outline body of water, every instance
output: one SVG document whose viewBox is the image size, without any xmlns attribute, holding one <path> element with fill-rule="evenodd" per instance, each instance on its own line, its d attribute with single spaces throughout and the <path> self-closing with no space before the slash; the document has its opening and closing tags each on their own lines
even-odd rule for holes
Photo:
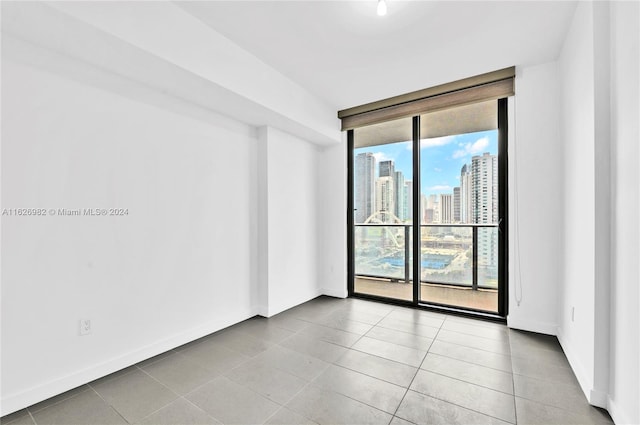
<svg viewBox="0 0 640 425">
<path fill-rule="evenodd" d="M 423 254 L 421 264 L 422 268 L 440 270 L 445 268 L 451 263 L 455 256 L 451 255 L 433 254 Z M 387 264 L 394 267 L 404 267 L 404 258 L 388 257 L 384 257 L 373 263 L 380 265 Z"/>
</svg>

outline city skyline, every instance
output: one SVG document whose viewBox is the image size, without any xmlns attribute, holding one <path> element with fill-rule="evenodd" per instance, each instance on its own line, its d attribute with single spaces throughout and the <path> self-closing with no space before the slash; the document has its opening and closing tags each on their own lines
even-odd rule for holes
<svg viewBox="0 0 640 425">
<path fill-rule="evenodd" d="M 493 131 L 421 141 L 421 161 L 429 159 L 426 166 L 421 162 L 421 179 L 434 180 L 428 173 L 438 155 L 444 159 L 435 170 L 434 175 L 449 176 L 447 181 L 441 180 L 437 188 L 427 186 L 421 194 L 419 217 L 414 222 L 408 200 L 413 198 L 411 191 L 412 182 L 403 175 L 407 172 L 406 157 L 412 153 L 407 142 L 394 144 L 393 148 L 404 149 L 407 153 L 396 151 L 396 157 L 386 156 L 381 149 L 392 150 L 385 145 L 356 150 L 355 161 L 355 193 L 354 206 L 356 223 L 412 223 L 444 225 L 428 229 L 433 233 L 443 233 L 457 244 L 464 239 L 468 240 L 473 235 L 474 257 L 483 270 L 482 281 L 497 279 L 498 253 L 498 239 L 497 228 L 446 228 L 448 224 L 495 224 L 499 223 L 498 210 L 498 171 L 497 132 Z M 470 255 L 465 249 L 455 253 L 458 263 L 467 264 Z M 436 274 L 442 274 L 442 268 L 436 260 L 433 267 L 422 266 L 437 269 Z"/>
<path fill-rule="evenodd" d="M 421 193 L 427 197 L 431 195 L 453 194 L 454 187 L 460 187 L 460 170 L 466 164 L 471 164 L 471 157 L 488 153 L 497 156 L 497 130 L 486 131 L 434 138 L 421 140 Z M 374 178 L 378 178 L 379 166 L 380 162 L 393 159 L 395 171 L 403 173 L 405 181 L 413 181 L 412 164 L 412 151 L 411 142 L 407 141 L 354 149 L 355 156 L 361 153 L 371 153 L 376 161 L 375 173 Z"/>
</svg>

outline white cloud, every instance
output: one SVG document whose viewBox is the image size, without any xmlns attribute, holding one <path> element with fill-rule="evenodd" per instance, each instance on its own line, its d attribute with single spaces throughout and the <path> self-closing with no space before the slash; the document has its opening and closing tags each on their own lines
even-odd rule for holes
<svg viewBox="0 0 640 425">
<path fill-rule="evenodd" d="M 437 172 L 441 172 L 442 170 L 442 169 L 437 167 L 433 169 L 435 170 L 433 171 Z"/>
<path fill-rule="evenodd" d="M 488 137 L 483 137 L 475 142 L 472 146 L 471 149 L 471 153 L 473 154 L 480 153 L 486 149 L 489 145 L 489 141 Z"/>
<path fill-rule="evenodd" d="M 394 144 L 400 147 L 402 147 L 404 144 L 405 149 L 411 151 L 412 149 L 413 144 L 412 141 L 407 141 L 405 142 L 398 142 Z"/>
<path fill-rule="evenodd" d="M 391 160 L 393 159 L 391 158 L 389 158 L 385 153 L 381 152 L 377 152 L 372 154 L 378 163 L 382 161 Z"/>
<path fill-rule="evenodd" d="M 426 139 L 422 139 L 420 142 L 421 149 L 446 145 L 455 141 L 456 137 L 455 135 L 453 136 L 446 136 Z"/>
<path fill-rule="evenodd" d="M 448 185 L 433 185 L 435 186 L 428 187 L 427 190 L 434 191 L 451 191 L 452 189 L 452 187 Z"/>
<path fill-rule="evenodd" d="M 452 155 L 454 159 L 460 158 L 471 155 L 475 155 L 480 153 L 484 151 L 489 145 L 489 141 L 488 137 L 484 137 L 479 139 L 475 143 L 458 144 L 463 149 L 456 150 Z"/>
</svg>

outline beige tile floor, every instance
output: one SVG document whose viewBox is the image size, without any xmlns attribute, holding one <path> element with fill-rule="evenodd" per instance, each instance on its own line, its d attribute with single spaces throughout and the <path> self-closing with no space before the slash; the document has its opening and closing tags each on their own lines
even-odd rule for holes
<svg viewBox="0 0 640 425">
<path fill-rule="evenodd" d="M 504 325 L 355 299 L 321 297 L 268 319 L 256 317 L 3 418 L 1 424 L 78 424 L 82 425 L 143 424 L 370 424 L 605 424 L 612 422 L 606 412 L 588 405 L 556 339 L 552 337 L 509 330 Z"/>
</svg>

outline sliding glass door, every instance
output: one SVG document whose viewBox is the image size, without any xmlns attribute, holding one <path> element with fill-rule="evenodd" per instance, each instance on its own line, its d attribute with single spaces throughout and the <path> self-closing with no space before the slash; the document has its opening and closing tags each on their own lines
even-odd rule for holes
<svg viewBox="0 0 640 425">
<path fill-rule="evenodd" d="M 353 206 L 354 266 L 354 292 L 405 301 L 413 301 L 412 270 L 412 185 L 413 171 L 412 120 L 408 118 L 360 128 L 355 130 L 353 152 Z"/>
<path fill-rule="evenodd" d="M 506 260 L 506 98 L 496 101 L 487 101 L 358 128 L 349 132 L 351 201 L 353 215 L 350 225 L 350 292 L 357 295 L 446 308 L 453 308 L 504 316 L 506 312 L 505 298 Z"/>
</svg>

